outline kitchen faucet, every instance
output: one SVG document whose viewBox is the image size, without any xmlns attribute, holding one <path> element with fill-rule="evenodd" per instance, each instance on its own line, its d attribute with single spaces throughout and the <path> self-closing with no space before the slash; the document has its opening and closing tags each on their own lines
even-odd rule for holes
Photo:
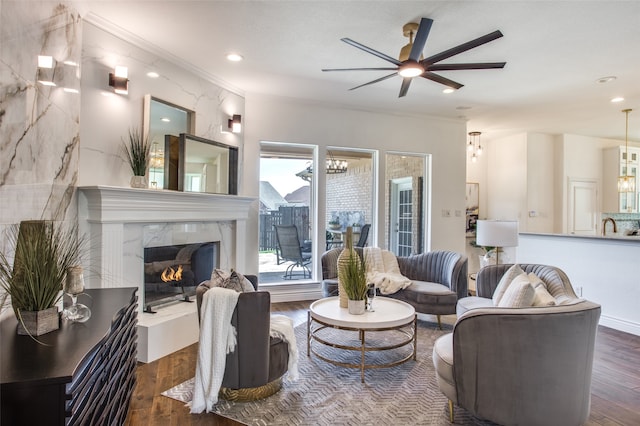
<svg viewBox="0 0 640 426">
<path fill-rule="evenodd" d="M 606 226 L 609 221 L 613 224 L 613 232 L 616 233 L 617 233 L 617 225 L 614 219 L 610 217 L 603 219 L 602 234 L 602 236 L 606 236 Z"/>
</svg>

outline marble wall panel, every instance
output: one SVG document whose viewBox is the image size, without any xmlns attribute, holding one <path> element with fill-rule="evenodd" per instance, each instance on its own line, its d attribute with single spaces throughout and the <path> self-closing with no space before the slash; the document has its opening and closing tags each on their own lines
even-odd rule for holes
<svg viewBox="0 0 640 426">
<path fill-rule="evenodd" d="M 34 1 L 3 1 L 0 10 L 0 233 L 5 233 L 8 227 L 23 220 L 42 219 L 75 221 L 77 214 L 75 191 L 78 174 L 80 95 L 64 90 L 70 88 L 79 89 L 82 36 L 82 22 L 76 10 L 66 2 Z M 38 83 L 38 55 L 53 56 L 56 65 L 49 71 L 56 86 L 44 86 Z M 12 251 L 6 238 L 0 238 L 0 251 L 7 254 Z"/>
</svg>

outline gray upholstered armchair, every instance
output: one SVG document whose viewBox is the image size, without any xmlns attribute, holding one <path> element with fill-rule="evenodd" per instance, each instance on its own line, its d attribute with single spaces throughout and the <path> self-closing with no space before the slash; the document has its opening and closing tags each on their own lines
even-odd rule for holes
<svg viewBox="0 0 640 426">
<path fill-rule="evenodd" d="M 265 291 L 240 293 L 231 321 L 237 331 L 237 342 L 235 351 L 227 355 L 225 371 L 220 392 L 221 397 L 228 400 L 248 401 L 267 397 L 277 392 L 282 387 L 282 377 L 287 371 L 289 356 L 287 343 L 279 338 L 270 336 L 270 293 Z M 198 313 L 200 319 L 200 309 L 204 293 L 209 289 L 209 281 L 205 281 L 198 286 L 196 290 Z M 257 276 L 252 275 L 246 275 L 256 290 L 258 286 Z"/>
<path fill-rule="evenodd" d="M 420 313 L 436 315 L 440 327 L 440 315 L 455 314 L 457 301 L 467 295 L 468 288 L 467 279 L 467 258 L 462 254 L 450 251 L 434 251 L 406 257 L 397 257 L 401 274 L 412 280 L 412 284 L 405 289 L 386 296 L 404 301 L 410 304 Z M 343 248 L 335 248 L 324 253 L 321 258 L 323 277 L 322 285 L 324 297 L 334 296 L 338 294 L 337 259 Z M 355 249 L 361 257 L 363 248 L 356 247 Z"/>
<path fill-rule="evenodd" d="M 433 357 L 439 389 L 449 398 L 450 417 L 453 423 L 453 404 L 463 408 L 475 416 L 504 425 L 581 425 L 589 418 L 590 389 L 596 332 L 601 309 L 597 304 L 577 298 L 566 275 L 558 268 L 543 265 L 523 264 L 522 268 L 526 273 L 533 272 L 545 283 L 548 290 L 560 305 L 544 307 L 516 308 L 494 307 L 491 298 L 502 276 L 511 265 L 495 265 L 482 268 L 477 275 L 478 297 L 468 297 L 458 302 L 458 318 L 452 333 L 440 337 L 434 345 Z"/>
</svg>

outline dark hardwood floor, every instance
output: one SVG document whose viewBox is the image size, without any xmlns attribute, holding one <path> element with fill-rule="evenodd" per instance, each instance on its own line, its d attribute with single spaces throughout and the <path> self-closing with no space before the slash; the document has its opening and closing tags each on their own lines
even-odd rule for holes
<svg viewBox="0 0 640 426">
<path fill-rule="evenodd" d="M 640 336 L 635 336 L 604 327 L 599 327 L 597 338 L 592 381 L 591 412 L 587 426 L 623 426 L 640 425 Z M 197 350 L 197 343 L 149 364 L 140 364 L 137 369 L 137 384 L 131 401 L 126 425 L 215 425 L 226 426 L 243 424 L 213 413 L 195 415 L 191 415 L 183 403 L 160 395 L 163 391 L 192 377 L 195 370 Z M 296 325 L 307 321 L 307 309 L 310 302 L 273 303 L 272 311 L 290 316 Z"/>
</svg>

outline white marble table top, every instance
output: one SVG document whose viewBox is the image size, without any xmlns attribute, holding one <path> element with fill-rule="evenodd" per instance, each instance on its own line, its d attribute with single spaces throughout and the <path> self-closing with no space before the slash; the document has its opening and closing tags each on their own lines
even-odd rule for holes
<svg viewBox="0 0 640 426">
<path fill-rule="evenodd" d="M 355 315 L 349 314 L 348 309 L 339 307 L 339 296 L 320 299 L 310 305 L 310 313 L 312 318 L 333 326 L 354 328 L 361 329 L 373 329 L 393 327 L 397 327 L 406 324 L 414 319 L 415 315 L 415 309 L 407 303 L 395 299 L 384 297 L 376 297 L 373 301 L 374 312 L 366 312 L 361 315 Z"/>
</svg>

